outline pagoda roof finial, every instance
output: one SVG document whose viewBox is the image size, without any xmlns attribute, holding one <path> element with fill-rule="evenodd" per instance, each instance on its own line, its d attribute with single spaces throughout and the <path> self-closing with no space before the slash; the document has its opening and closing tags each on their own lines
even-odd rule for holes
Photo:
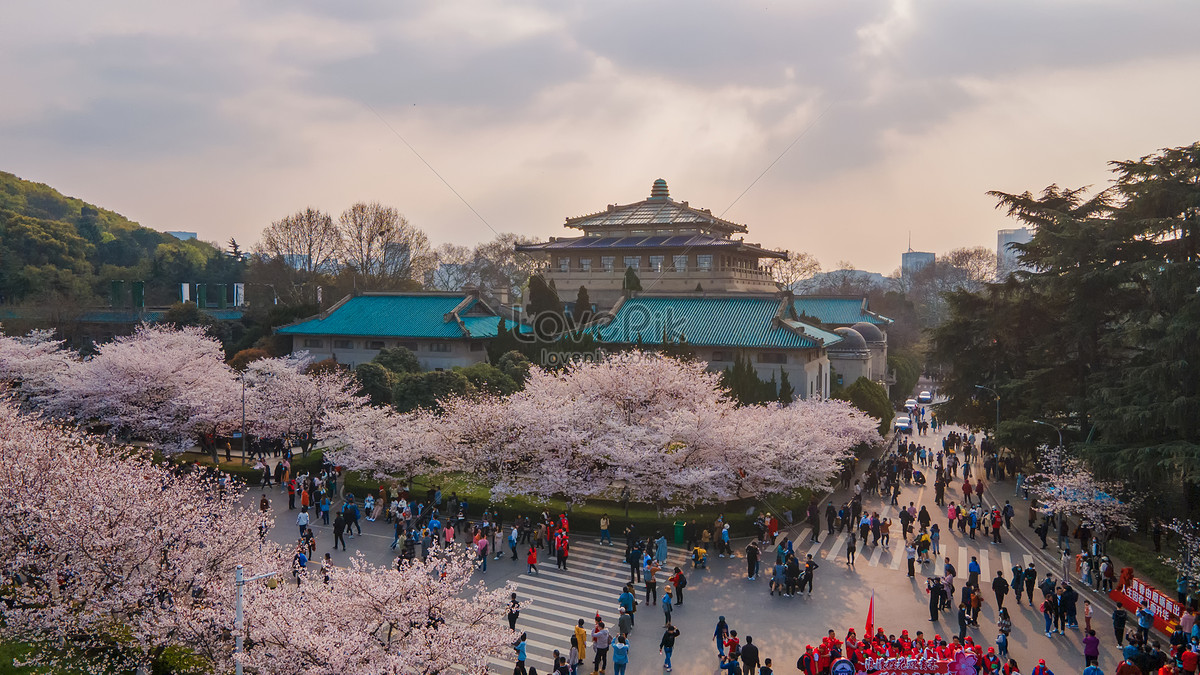
<svg viewBox="0 0 1200 675">
<path fill-rule="evenodd" d="M 669 199 L 669 190 L 666 181 L 660 178 L 654 181 L 650 195 L 650 199 L 664 200 Z"/>
</svg>

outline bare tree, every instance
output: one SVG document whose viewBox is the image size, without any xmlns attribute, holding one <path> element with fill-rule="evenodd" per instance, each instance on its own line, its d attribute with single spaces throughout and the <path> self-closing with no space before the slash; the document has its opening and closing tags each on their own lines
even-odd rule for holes
<svg viewBox="0 0 1200 675">
<path fill-rule="evenodd" d="M 809 253 L 785 251 L 788 255 L 787 260 L 775 260 L 767 265 L 776 283 L 785 289 L 794 290 L 800 282 L 810 279 L 821 272 L 821 266 L 818 260 Z"/>
<path fill-rule="evenodd" d="M 494 291 L 504 289 L 515 297 L 538 266 L 538 261 L 532 256 L 526 253 L 516 251 L 514 246 L 521 244 L 536 243 L 535 239 L 510 233 L 501 233 L 493 240 L 477 246 L 474 253 L 475 272 L 481 284 Z"/>
<path fill-rule="evenodd" d="M 395 282 L 412 280 L 429 268 L 432 257 L 428 237 L 395 209 L 375 202 L 368 203 L 358 202 L 341 214 L 338 225 L 341 241 L 340 251 L 345 264 L 351 268 L 366 287 L 382 288 L 391 287 Z"/>
<path fill-rule="evenodd" d="M 476 272 L 475 258 L 471 249 L 465 246 L 446 243 L 438 247 L 434 252 L 434 267 L 425 277 L 425 286 L 430 289 L 437 290 L 457 291 L 470 283 L 478 284 L 478 276 Z"/>
<path fill-rule="evenodd" d="M 280 258 L 290 267 L 309 273 L 334 271 L 339 243 L 338 231 L 329 215 L 317 209 L 308 208 L 274 222 L 264 230 L 256 251 L 268 258 Z"/>
</svg>

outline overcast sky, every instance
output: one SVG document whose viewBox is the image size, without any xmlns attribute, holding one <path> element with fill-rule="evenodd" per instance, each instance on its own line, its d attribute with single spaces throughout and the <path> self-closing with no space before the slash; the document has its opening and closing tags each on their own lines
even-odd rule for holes
<svg viewBox="0 0 1200 675">
<path fill-rule="evenodd" d="M 752 3 L 708 0 L 681 2 L 294 2 L 3 2 L 0 24 L 0 168 L 114 210 L 157 230 L 195 230 L 205 239 L 252 244 L 270 221 L 309 205 L 338 213 L 356 200 L 377 200 L 397 207 L 435 241 L 471 244 L 508 230 L 535 237 L 562 236 L 564 218 L 643 199 L 655 178 L 667 179 L 672 196 L 749 226 L 749 241 L 815 254 L 828 270 L 844 259 L 859 268 L 887 273 L 897 268 L 911 229 L 913 249 L 941 252 L 969 244 L 995 247 L 996 229 L 1011 226 L 984 191 L 1106 184 L 1108 163 L 1200 140 L 1200 2 L 957 0 Z M 482 217 L 474 214 L 403 142 L 407 141 Z M 745 195 L 737 199 L 795 140 L 794 144 Z"/>
</svg>

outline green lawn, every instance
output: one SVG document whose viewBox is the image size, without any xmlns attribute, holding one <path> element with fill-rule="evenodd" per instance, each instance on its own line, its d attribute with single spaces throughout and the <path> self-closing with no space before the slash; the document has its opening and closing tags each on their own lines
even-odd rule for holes
<svg viewBox="0 0 1200 675">
<path fill-rule="evenodd" d="M 1121 564 L 1135 568 L 1135 575 L 1153 581 L 1163 590 L 1167 592 L 1173 597 L 1176 586 L 1177 573 L 1175 569 L 1162 563 L 1159 557 L 1152 549 L 1134 541 L 1113 539 L 1108 544 L 1108 552 Z"/>
</svg>

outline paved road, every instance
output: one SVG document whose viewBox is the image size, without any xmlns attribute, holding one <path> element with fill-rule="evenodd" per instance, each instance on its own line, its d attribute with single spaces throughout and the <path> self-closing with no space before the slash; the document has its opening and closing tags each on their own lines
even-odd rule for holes
<svg viewBox="0 0 1200 675">
<path fill-rule="evenodd" d="M 819 563 L 813 596 L 789 598 L 768 595 L 767 573 L 752 581 L 746 579 L 744 558 L 721 559 L 711 554 L 709 569 L 690 571 L 685 604 L 675 610 L 673 620 L 682 633 L 674 652 L 675 673 L 717 673 L 712 631 L 719 614 L 743 636 L 752 634 L 764 657 L 773 657 L 777 673 L 792 673 L 805 645 L 818 642 L 830 627 L 842 637 L 850 626 L 861 634 L 871 593 L 876 593 L 876 624 L 897 635 L 901 629 L 946 635 L 957 632 L 955 617 L 947 612 L 937 623 L 929 623 L 923 576 L 908 579 L 897 520 L 891 547 L 860 547 L 858 564 L 852 569 L 843 563 L 846 535 L 820 534 L 819 544 L 808 543 L 810 530 L 805 526 L 792 527 L 797 553 L 812 553 Z M 580 617 L 589 628 L 598 610 L 609 625 L 615 624 L 617 596 L 628 574 L 623 548 L 602 546 L 586 535 L 574 535 L 569 572 L 557 571 L 552 561 L 543 561 L 541 577 L 526 576 L 524 560 L 489 560 L 485 579 L 490 586 L 514 581 L 520 598 L 534 600 L 522 613 L 517 627 L 529 634 L 529 664 L 546 673 L 552 649 L 568 650 L 571 628 Z M 1043 574 L 1053 562 L 1006 532 L 1003 545 L 990 545 L 981 535 L 973 541 L 945 528 L 945 510 L 933 504 L 933 488 L 912 486 L 902 490 L 901 503 L 924 504 L 943 529 L 941 548 L 964 578 L 970 556 L 978 556 L 985 580 L 1019 562 L 1024 566 L 1032 561 Z M 1007 599 L 1014 623 L 1009 652 L 1026 673 L 1043 657 L 1057 675 L 1083 671 L 1079 629 L 1049 640 L 1042 633 L 1042 614 L 1026 606 L 1016 607 Z M 657 646 L 661 637 L 662 611 L 642 604 L 631 639 L 630 675 L 663 673 Z M 391 525 L 363 522 L 363 534 L 349 541 L 351 552 L 334 554 L 335 565 L 343 563 L 356 550 L 371 562 L 390 564 Z M 1111 674 L 1117 664 L 1109 614 L 1113 604 L 1081 590 L 1080 619 L 1082 625 L 1082 599 L 1090 597 L 1096 606 L 1093 626 L 1103 643 L 1100 667 Z M 996 610 L 990 588 L 985 582 L 981 627 L 968 634 L 985 645 L 994 645 Z M 293 540 L 295 512 L 287 511 L 286 496 L 276 489 L 271 493 L 278 524 L 272 535 L 281 541 Z M 881 498 L 868 497 L 863 506 L 891 518 L 896 511 Z M 992 484 L 988 504 L 1011 498 L 1012 484 Z M 1013 529 L 1026 527 L 1026 503 L 1017 499 Z M 322 556 L 332 539 L 329 527 L 315 527 Z M 912 440 L 938 449 L 945 430 Z M 511 660 L 497 660 L 493 672 L 511 673 Z M 679 564 L 685 559 L 683 550 L 671 549 L 669 564 Z M 261 490 L 251 489 L 246 499 L 257 502 Z M 839 505 L 847 496 L 835 493 L 831 498 Z M 764 555 L 764 565 L 774 560 L 774 552 Z M 743 550 L 747 540 L 741 540 L 734 549 Z M 614 522 L 614 532 L 624 526 Z"/>
</svg>

